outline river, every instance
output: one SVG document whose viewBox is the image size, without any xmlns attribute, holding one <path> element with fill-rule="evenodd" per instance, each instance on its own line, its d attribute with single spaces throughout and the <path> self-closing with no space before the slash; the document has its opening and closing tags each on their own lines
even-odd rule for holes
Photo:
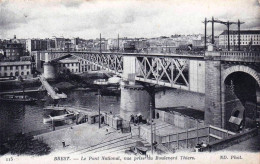
<svg viewBox="0 0 260 164">
<path fill-rule="evenodd" d="M 38 101 L 34 104 L 25 104 L 6 103 L 0 102 L 0 139 L 6 138 L 15 134 L 23 132 L 25 133 L 44 130 L 45 129 L 51 129 L 50 124 L 43 124 L 43 117 L 45 113 L 43 108 L 55 102 L 48 96 L 46 92 L 40 92 L 36 93 L 30 93 L 27 95 L 40 99 L 44 99 L 47 101 Z M 172 90 L 170 89 L 165 91 L 159 92 L 157 93 L 155 98 L 156 102 L 156 107 L 186 106 L 192 106 L 195 108 L 202 109 L 204 104 L 204 96 L 202 95 L 191 93 L 186 91 L 176 90 Z M 93 91 L 86 91 L 68 90 L 63 92 L 67 93 L 68 98 L 64 100 L 59 101 L 58 104 L 63 105 L 79 106 L 91 109 L 98 110 L 98 96 L 97 92 Z M 120 96 L 101 96 L 101 110 L 106 111 L 113 112 L 113 114 L 119 113 L 120 105 Z M 187 101 L 188 98 L 191 101 Z"/>
<path fill-rule="evenodd" d="M 52 99 L 48 96 L 47 96 L 46 92 L 41 92 L 37 93 L 31 93 L 27 95 L 40 99 L 44 99 L 47 101 L 38 101 L 34 104 L 30 104 L 6 103 L 0 102 L 0 138 L 2 139 L 15 134 L 23 132 L 26 133 L 50 128 L 50 125 L 46 124 L 43 124 L 43 117 L 45 112 L 43 109 L 44 107 L 54 103 Z M 81 91 L 77 91 L 73 90 L 64 92 L 69 96 L 66 100 L 59 101 L 59 104 L 63 105 L 82 106 L 92 109 L 97 110 L 98 108 L 98 97 L 97 92 Z M 101 96 L 101 109 L 104 110 L 110 111 L 114 113 L 119 113 L 120 103 L 120 97 L 112 96 Z"/>
</svg>

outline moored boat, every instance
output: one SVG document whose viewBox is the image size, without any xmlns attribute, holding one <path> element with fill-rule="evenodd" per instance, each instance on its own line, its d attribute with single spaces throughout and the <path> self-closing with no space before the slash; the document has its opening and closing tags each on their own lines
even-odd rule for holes
<svg viewBox="0 0 260 164">
<path fill-rule="evenodd" d="M 1 97 L 0 95 L 0 99 L 1 101 L 12 102 L 33 102 L 37 101 L 37 99 L 30 97 L 27 95 L 2 95 Z"/>
<path fill-rule="evenodd" d="M 54 110 L 47 116 L 43 118 L 43 122 L 44 124 L 46 123 L 50 123 L 54 122 L 63 121 L 70 119 L 75 119 L 77 114 L 79 113 L 74 112 L 64 109 L 62 110 Z"/>
</svg>

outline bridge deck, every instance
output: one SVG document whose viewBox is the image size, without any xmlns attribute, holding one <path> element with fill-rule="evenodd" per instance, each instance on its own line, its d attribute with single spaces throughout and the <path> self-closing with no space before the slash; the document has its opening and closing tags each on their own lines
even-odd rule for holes
<svg viewBox="0 0 260 164">
<path fill-rule="evenodd" d="M 204 52 L 203 54 L 201 53 L 166 53 L 138 53 L 120 52 L 111 52 L 101 51 L 103 52 L 95 51 L 41 51 L 45 53 L 58 54 L 99 54 L 110 55 L 127 56 L 144 57 L 159 57 L 176 58 L 198 58 L 203 59 L 204 57 Z M 61 56 L 62 59 L 65 56 Z M 58 61 L 58 58 L 57 59 Z"/>
</svg>

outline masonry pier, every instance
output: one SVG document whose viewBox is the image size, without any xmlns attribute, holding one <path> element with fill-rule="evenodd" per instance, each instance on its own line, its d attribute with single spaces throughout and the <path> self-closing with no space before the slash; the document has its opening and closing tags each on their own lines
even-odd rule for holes
<svg viewBox="0 0 260 164">
<path fill-rule="evenodd" d="M 151 94 L 147 91 L 145 87 L 139 84 L 132 85 L 124 84 L 122 85 L 121 86 L 121 93 L 120 112 L 120 116 L 125 120 L 130 121 L 132 115 L 136 116 L 137 115 L 142 115 L 143 120 L 144 119 L 148 119 L 150 115 L 150 110 L 149 112 L 150 107 L 150 103 L 151 101 L 153 102 L 152 104 L 154 105 L 154 97 L 155 96 L 151 97 Z"/>
</svg>

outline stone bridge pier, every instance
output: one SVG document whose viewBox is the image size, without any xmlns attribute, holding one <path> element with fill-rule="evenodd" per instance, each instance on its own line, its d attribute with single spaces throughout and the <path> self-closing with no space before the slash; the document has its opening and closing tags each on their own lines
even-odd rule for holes
<svg viewBox="0 0 260 164">
<path fill-rule="evenodd" d="M 123 68 L 124 68 L 122 76 L 123 81 L 120 85 L 121 89 L 121 94 L 120 111 L 120 115 L 123 119 L 128 121 L 131 119 L 131 115 L 142 115 L 143 120 L 144 119 L 149 119 L 150 117 L 150 103 L 152 103 L 152 108 L 153 114 L 154 116 L 155 100 L 155 91 L 154 86 L 148 85 L 146 85 L 142 83 L 136 83 L 135 79 L 137 66 L 135 57 L 125 56 L 123 58 Z"/>
<path fill-rule="evenodd" d="M 57 66 L 54 62 L 51 62 L 49 58 L 50 58 L 50 55 L 47 53 L 45 53 L 45 63 L 43 65 L 44 74 L 43 74 L 45 79 L 54 79 L 56 78 Z"/>
</svg>

